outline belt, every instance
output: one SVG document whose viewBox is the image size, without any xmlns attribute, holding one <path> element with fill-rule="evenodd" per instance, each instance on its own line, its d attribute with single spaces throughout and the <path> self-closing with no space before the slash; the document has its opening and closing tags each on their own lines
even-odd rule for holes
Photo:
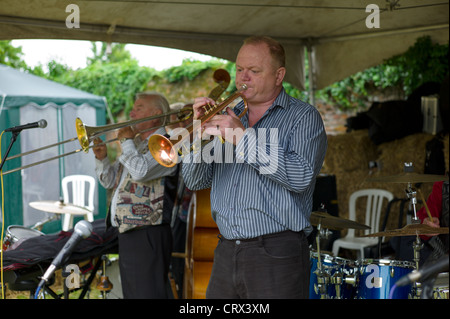
<svg viewBox="0 0 450 319">
<path fill-rule="evenodd" d="M 239 245 L 242 243 L 261 241 L 272 238 L 281 237 L 288 235 L 294 234 L 298 234 L 299 235 L 303 233 L 303 230 L 298 232 L 288 230 L 286 231 L 276 233 L 268 234 L 263 235 L 252 238 L 240 239 L 227 239 L 220 234 L 219 233 L 218 237 L 220 240 L 224 240 L 229 242 L 233 242 L 237 245 Z"/>
</svg>

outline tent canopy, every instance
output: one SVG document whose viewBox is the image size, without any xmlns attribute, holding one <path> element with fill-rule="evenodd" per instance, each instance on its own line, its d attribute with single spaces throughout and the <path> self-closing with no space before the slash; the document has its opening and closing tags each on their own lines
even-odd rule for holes
<svg viewBox="0 0 450 319">
<path fill-rule="evenodd" d="M 106 108 L 106 103 L 103 97 L 98 96 L 76 89 L 30 74 L 22 72 L 13 68 L 0 64 L 0 108 L 6 108 L 21 107 L 28 103 L 32 102 L 38 105 L 43 105 L 52 102 L 58 105 L 62 105 L 69 102 L 79 105 L 83 103 L 87 103 L 92 106 L 98 108 Z"/>
<path fill-rule="evenodd" d="M 87 121 L 89 125 L 104 125 L 106 121 L 105 116 L 106 102 L 105 98 L 59 84 L 0 64 L 0 132 L 9 127 L 33 122 L 42 118 L 47 121 L 47 126 L 43 129 L 31 129 L 22 131 L 8 154 L 8 158 L 18 154 L 46 147 L 77 136 L 75 121 L 76 116 Z M 3 168 L 3 173 L 12 172 L 5 175 L 5 225 L 22 225 L 29 226 L 45 219 L 46 213 L 34 209 L 29 206 L 29 202 L 45 200 L 58 200 L 62 195 L 60 187 L 62 178 L 67 175 L 80 174 L 95 176 L 95 167 L 94 156 L 92 152 L 86 154 L 82 152 L 48 161 L 53 157 L 68 153 L 81 147 L 76 139 L 72 143 L 62 144 L 5 161 Z M 105 216 L 106 212 L 105 201 L 107 192 L 102 188 L 97 187 L 95 194 L 95 208 L 96 218 Z M 5 155 L 12 133 L 5 132 L 2 141 L 2 157 Z M 61 227 L 59 220 L 46 225 L 48 231 L 55 231 Z M 16 168 L 23 167 L 40 161 L 47 161 L 38 165 L 15 171 Z"/>
<path fill-rule="evenodd" d="M 421 36 L 429 35 L 434 42 L 449 43 L 449 1 L 439 0 L 373 0 L 369 1 L 349 0 L 257 0 L 175 0 L 109 0 L 93 1 L 89 0 L 64 2 L 52 0 L 2 0 L 0 11 L 0 39 L 69 39 L 144 44 L 185 50 L 206 54 L 233 61 L 244 38 L 250 35 L 270 35 L 283 43 L 287 52 L 287 81 L 300 88 L 304 88 L 304 50 L 311 52 L 311 79 L 315 89 L 320 89 L 359 71 L 381 63 L 386 59 L 404 52 Z M 377 5 L 380 15 L 376 18 L 374 10 L 365 11 L 368 4 Z M 73 26 L 79 21 L 79 28 L 67 27 Z M 71 3 L 77 7 L 66 7 Z"/>
</svg>

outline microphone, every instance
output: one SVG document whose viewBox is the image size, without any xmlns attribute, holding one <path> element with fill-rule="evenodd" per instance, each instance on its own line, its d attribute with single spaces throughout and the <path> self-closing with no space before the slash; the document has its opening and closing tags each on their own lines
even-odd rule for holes
<svg viewBox="0 0 450 319">
<path fill-rule="evenodd" d="M 57 268 L 66 262 L 75 248 L 78 243 L 82 240 L 90 236 L 92 230 L 92 226 L 88 221 L 82 220 L 75 225 L 73 233 L 70 238 L 52 262 L 41 279 L 38 287 L 42 287 L 48 280 Z"/>
<path fill-rule="evenodd" d="M 22 125 L 16 126 L 9 128 L 5 129 L 5 132 L 19 132 L 25 129 L 37 128 L 37 127 L 41 128 L 45 128 L 47 125 L 47 124 L 46 120 L 42 119 L 39 121 Z"/>
<path fill-rule="evenodd" d="M 396 286 L 405 286 L 412 283 L 420 280 L 422 282 L 429 278 L 431 276 L 439 273 L 444 271 L 448 268 L 449 264 L 449 256 L 446 254 L 439 259 L 434 263 L 418 271 L 416 270 L 406 275 L 401 278 L 396 282 Z"/>
</svg>

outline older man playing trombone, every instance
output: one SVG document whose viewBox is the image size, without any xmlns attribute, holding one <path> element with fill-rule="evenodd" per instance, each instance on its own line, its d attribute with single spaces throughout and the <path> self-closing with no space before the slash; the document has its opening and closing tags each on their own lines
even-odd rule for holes
<svg viewBox="0 0 450 319">
<path fill-rule="evenodd" d="M 170 259 L 172 248 L 172 236 L 170 226 L 172 210 L 177 188 L 178 170 L 177 166 L 170 168 L 164 167 L 157 163 L 148 151 L 148 138 L 153 134 L 165 134 L 164 119 L 156 116 L 169 112 L 169 104 L 164 96 L 154 92 L 138 94 L 130 114 L 131 120 L 150 118 L 146 121 L 119 129 L 118 136 L 122 149 L 122 153 L 114 164 L 108 161 L 106 146 L 98 139 L 93 142 L 97 144 L 93 149 L 96 159 L 96 172 L 100 182 L 106 189 L 114 189 L 107 219 L 108 224 L 119 229 L 119 261 L 122 287 L 124 298 L 131 299 L 154 298 L 167 298 L 167 282 Z"/>
</svg>

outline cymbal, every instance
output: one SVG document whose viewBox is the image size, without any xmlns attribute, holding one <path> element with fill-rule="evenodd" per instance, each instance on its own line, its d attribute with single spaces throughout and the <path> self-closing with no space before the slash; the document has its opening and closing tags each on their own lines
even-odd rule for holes
<svg viewBox="0 0 450 319">
<path fill-rule="evenodd" d="M 449 234 L 449 227 L 443 227 L 437 228 L 433 227 L 423 224 L 410 224 L 400 229 L 388 230 L 381 232 L 370 234 L 359 236 L 362 237 L 382 237 L 405 236 L 426 235 L 431 234 Z"/>
<path fill-rule="evenodd" d="M 76 215 L 84 215 L 91 212 L 90 210 L 84 207 L 62 202 L 60 201 L 55 201 L 49 200 L 47 201 L 40 201 L 30 202 L 29 205 L 35 209 L 47 212 L 54 213 L 64 214 L 66 213 Z"/>
<path fill-rule="evenodd" d="M 354 221 L 333 216 L 325 212 L 318 211 L 316 212 L 312 212 L 310 219 L 311 225 L 318 226 L 320 222 L 322 228 L 325 228 L 335 230 L 341 230 L 349 228 L 356 229 L 370 229 L 370 227 L 366 225 L 358 223 Z"/>
<path fill-rule="evenodd" d="M 397 183 L 412 183 L 435 182 L 448 180 L 448 177 L 444 175 L 420 174 L 412 172 L 407 172 L 397 175 L 386 176 L 378 177 L 373 177 L 366 180 L 368 182 L 376 182 Z"/>
</svg>

